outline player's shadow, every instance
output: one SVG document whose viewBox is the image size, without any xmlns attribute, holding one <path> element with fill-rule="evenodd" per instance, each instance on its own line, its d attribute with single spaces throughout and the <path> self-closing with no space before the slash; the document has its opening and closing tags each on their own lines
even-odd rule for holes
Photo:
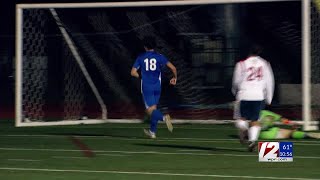
<svg viewBox="0 0 320 180">
<path fill-rule="evenodd" d="M 222 151 L 227 152 L 225 151 L 236 152 L 246 152 L 244 148 L 243 150 L 237 149 L 228 148 L 218 147 L 205 147 L 197 146 L 185 145 L 181 145 L 163 144 L 156 144 L 138 143 L 134 143 L 134 145 L 142 146 L 155 147 L 169 148 L 182 149 L 196 150 L 211 151 Z"/>
<path fill-rule="evenodd" d="M 239 136 L 237 135 L 229 135 L 230 138 L 235 139 L 239 139 Z"/>
</svg>

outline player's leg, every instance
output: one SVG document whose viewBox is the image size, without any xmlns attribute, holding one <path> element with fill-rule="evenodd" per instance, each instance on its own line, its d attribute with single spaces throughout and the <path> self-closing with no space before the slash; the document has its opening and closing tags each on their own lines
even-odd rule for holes
<svg viewBox="0 0 320 180">
<path fill-rule="evenodd" d="M 151 120 L 149 133 L 146 133 L 146 129 L 145 132 L 146 134 L 151 137 L 149 134 L 151 134 L 153 139 L 155 136 L 157 129 L 158 121 L 165 121 L 170 132 L 171 130 L 172 132 L 172 125 L 170 120 L 170 116 L 166 115 L 166 116 L 163 115 L 160 110 L 157 109 L 157 105 L 159 101 L 161 92 L 161 87 L 157 85 L 154 87 L 144 88 L 143 90 L 143 94 L 144 100 L 146 107 L 146 111 L 148 115 L 149 115 Z"/>
<path fill-rule="evenodd" d="M 247 107 L 248 113 L 247 115 L 249 120 L 251 120 L 250 127 L 248 131 L 248 135 L 249 141 L 248 149 L 249 151 L 253 151 L 256 147 L 257 145 L 257 141 L 260 133 L 261 127 L 258 120 L 259 120 L 259 116 L 260 112 L 264 107 L 264 101 L 247 101 Z"/>
<path fill-rule="evenodd" d="M 157 123 L 158 122 L 153 119 L 155 119 L 153 115 L 152 117 L 153 112 L 157 107 L 155 103 L 155 97 L 154 99 L 153 89 L 149 87 L 142 87 L 142 95 L 146 110 L 146 112 L 150 117 L 151 121 L 150 122 L 150 129 L 144 129 L 144 133 L 151 138 L 156 138 Z"/>
<path fill-rule="evenodd" d="M 253 121 L 250 123 L 250 127 L 248 131 L 248 138 L 249 142 L 248 149 L 251 153 L 254 150 L 257 144 L 256 142 L 257 142 L 260 132 L 261 128 L 259 122 L 257 121 Z"/>
<path fill-rule="evenodd" d="M 259 136 L 260 139 L 270 140 L 275 139 L 287 139 L 291 138 L 292 135 L 294 131 L 290 129 L 282 129 L 278 127 L 273 127 L 265 131 L 262 131 Z"/>
<path fill-rule="evenodd" d="M 290 129 L 284 129 L 280 128 L 278 133 L 277 134 L 276 139 L 288 139 L 292 137 L 294 130 Z"/>
<path fill-rule="evenodd" d="M 305 132 L 301 131 L 294 130 L 290 129 L 282 129 L 278 127 L 273 127 L 266 131 L 262 131 L 260 134 L 259 138 L 262 139 L 266 140 L 279 139 L 287 139 L 291 138 L 296 139 L 302 139 L 307 137 L 307 134 Z"/>
<path fill-rule="evenodd" d="M 167 127 L 170 132 L 172 132 L 173 131 L 173 127 L 171 122 L 171 118 L 169 114 L 167 114 L 163 115 L 160 110 L 156 109 L 154 112 L 156 113 L 156 117 L 157 119 L 165 122 Z M 155 91 L 154 92 L 155 102 L 158 104 L 161 94 L 161 87 L 160 87 Z"/>
<path fill-rule="evenodd" d="M 303 139 L 308 137 L 311 138 L 319 138 L 319 133 L 318 135 L 314 133 L 307 133 L 302 131 L 294 130 L 291 135 L 292 138 L 295 139 Z"/>
<path fill-rule="evenodd" d="M 247 120 L 252 121 L 251 118 L 252 120 L 252 112 L 253 114 L 252 107 L 252 101 L 246 101 L 242 100 L 241 102 L 240 100 L 240 113 L 243 120 Z M 250 131 L 251 133 L 251 139 L 252 137 L 252 125 L 253 125 L 251 121 L 250 124 L 251 125 L 249 129 L 248 130 L 248 138 L 249 142 L 248 142 L 250 147 L 255 145 L 250 141 Z"/>
<path fill-rule="evenodd" d="M 172 132 L 173 128 L 170 117 L 168 114 L 164 115 L 163 115 L 161 111 L 155 108 L 152 112 L 151 115 L 151 125 L 150 129 L 155 132 L 156 130 L 156 126 L 157 128 L 158 121 L 164 121 L 166 124 L 169 131 Z"/>
<path fill-rule="evenodd" d="M 154 109 L 156 109 L 156 108 L 155 104 L 154 106 L 151 106 L 146 109 L 147 114 L 151 117 L 150 120 L 151 118 L 150 125 L 150 129 L 146 130 L 148 129 L 144 129 L 144 133 L 151 138 L 154 138 L 152 139 L 156 138 L 157 125 L 157 121 L 154 121 L 154 118 L 152 118 L 152 111 L 153 113 Z"/>
<path fill-rule="evenodd" d="M 249 123 L 244 119 L 237 119 L 235 122 L 235 126 L 237 127 L 239 134 L 240 143 L 242 144 L 246 144 L 248 139 L 248 135 Z"/>
<path fill-rule="evenodd" d="M 277 127 L 274 127 L 270 128 L 267 130 L 261 132 L 259 136 L 259 138 L 265 140 L 269 140 L 276 139 L 277 135 L 278 137 L 279 129 L 281 128 Z"/>
<path fill-rule="evenodd" d="M 235 120 L 235 125 L 238 130 L 239 134 L 240 143 L 243 144 L 245 144 L 247 140 L 248 131 L 249 125 L 247 121 L 241 117 L 240 108 L 240 101 L 236 101 L 235 103 L 234 101 L 234 112 L 233 117 Z"/>
<path fill-rule="evenodd" d="M 154 132 L 155 134 L 157 130 L 158 121 L 158 117 L 156 116 L 159 116 L 156 111 L 157 106 L 155 105 L 153 105 L 147 109 L 147 112 L 150 116 L 151 121 L 149 122 L 151 122 L 150 125 L 150 131 Z"/>
</svg>

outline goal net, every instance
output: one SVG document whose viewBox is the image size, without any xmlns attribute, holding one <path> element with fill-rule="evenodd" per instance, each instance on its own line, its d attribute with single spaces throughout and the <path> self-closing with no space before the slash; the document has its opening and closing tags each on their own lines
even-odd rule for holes
<svg viewBox="0 0 320 180">
<path fill-rule="evenodd" d="M 311 115 L 309 125 L 307 121 L 307 123 L 305 128 L 307 129 L 319 129 L 319 124 L 315 125 L 316 127 L 314 128 L 314 124 L 317 124 L 312 122 L 312 120 L 319 123 L 320 119 L 320 99 L 319 95 L 320 89 L 320 48 L 319 50 L 320 44 L 320 40 L 319 36 L 320 32 L 320 0 L 313 0 L 312 2 L 311 0 L 310 11 L 310 40 L 311 70 L 311 78 L 310 82 L 311 86 Z"/>
<path fill-rule="evenodd" d="M 250 44 L 259 43 L 264 47 L 263 57 L 271 62 L 276 80 L 275 98 L 270 109 L 294 120 L 301 120 L 305 127 L 314 126 L 319 115 L 319 99 L 317 92 L 319 81 L 319 25 L 319 0 L 309 1 L 307 6 L 300 1 L 260 1 L 240 0 L 236 1 L 220 0 L 215 1 L 203 0 L 187 0 L 181 1 L 116 2 L 108 3 L 42 4 L 17 4 L 16 73 L 16 126 L 50 125 L 113 122 L 139 122 L 144 119 L 144 106 L 140 91 L 140 82 L 130 76 L 130 71 L 135 59 L 143 50 L 141 39 L 145 36 L 155 36 L 157 43 L 157 51 L 165 55 L 178 69 L 178 83 L 176 87 L 170 86 L 168 82 L 172 74 L 165 68 L 162 79 L 162 96 L 158 107 L 165 113 L 170 113 L 173 118 L 186 122 L 209 122 L 213 120 L 231 120 L 233 114 L 230 104 L 234 99 L 231 93 L 231 82 L 234 64 L 247 56 Z M 304 13 L 310 25 L 308 30 L 303 29 L 305 22 Z M 309 12 L 305 12 L 304 6 Z"/>
</svg>

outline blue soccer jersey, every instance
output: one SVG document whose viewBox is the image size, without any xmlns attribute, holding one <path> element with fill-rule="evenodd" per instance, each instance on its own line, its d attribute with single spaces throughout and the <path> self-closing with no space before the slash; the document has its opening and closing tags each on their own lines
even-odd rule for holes
<svg viewBox="0 0 320 180">
<path fill-rule="evenodd" d="M 153 51 L 148 51 L 138 57 L 135 62 L 133 66 L 134 68 L 139 69 L 141 70 L 142 78 L 141 90 L 142 92 L 143 98 L 146 108 L 148 108 L 153 105 L 157 105 L 158 104 L 161 92 L 161 71 L 162 67 L 168 63 L 168 62 L 167 58 L 160 54 Z"/>
<path fill-rule="evenodd" d="M 148 51 L 139 56 L 136 60 L 133 66 L 134 68 L 139 69 L 141 70 L 143 85 L 147 86 L 149 85 L 153 85 L 157 83 L 160 83 L 161 79 L 161 68 L 165 65 L 166 65 L 168 61 L 166 57 L 156 52 L 152 51 Z"/>
</svg>

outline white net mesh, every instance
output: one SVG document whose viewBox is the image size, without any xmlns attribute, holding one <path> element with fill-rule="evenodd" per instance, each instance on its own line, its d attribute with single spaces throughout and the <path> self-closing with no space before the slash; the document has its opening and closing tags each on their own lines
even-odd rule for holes
<svg viewBox="0 0 320 180">
<path fill-rule="evenodd" d="M 311 1 L 311 54 L 311 66 L 312 64 L 311 72 L 312 94 L 311 93 L 312 105 L 312 116 L 313 120 L 320 120 L 320 99 L 319 95 L 320 89 L 320 37 L 319 39 L 320 31 L 320 1 L 318 0 L 315 0 Z"/>
<path fill-rule="evenodd" d="M 91 115 L 91 118 L 101 118 L 101 113 L 96 113 L 101 111 L 89 88 L 84 76 L 75 60 L 73 55 L 58 29 L 58 27 L 47 9 L 29 9 L 24 11 L 23 16 L 23 70 L 22 74 L 23 80 L 23 91 L 22 102 L 23 118 L 25 122 L 40 121 L 78 120 L 85 116 Z M 89 107 L 98 108 L 93 112 L 88 111 Z"/>
<path fill-rule="evenodd" d="M 37 119 L 41 120 L 44 118 L 45 92 L 47 85 L 47 73 L 48 60 L 45 51 L 47 47 L 44 38 L 45 30 L 44 26 L 46 21 L 43 10 L 31 10 L 24 13 L 23 25 L 24 29 L 23 34 L 23 41 L 24 47 L 29 47 L 23 49 L 23 89 L 23 112 L 25 117 L 31 119 Z"/>
<path fill-rule="evenodd" d="M 79 68 L 77 63 L 74 61 L 73 56 L 70 51 L 68 46 L 64 43 L 63 54 L 65 55 L 62 57 L 64 77 L 63 79 L 64 89 L 63 97 L 64 103 L 63 101 L 64 107 L 64 116 L 63 114 L 64 119 L 78 119 L 86 114 L 83 114 L 84 110 L 85 102 L 85 88 L 86 82 Z"/>
</svg>

